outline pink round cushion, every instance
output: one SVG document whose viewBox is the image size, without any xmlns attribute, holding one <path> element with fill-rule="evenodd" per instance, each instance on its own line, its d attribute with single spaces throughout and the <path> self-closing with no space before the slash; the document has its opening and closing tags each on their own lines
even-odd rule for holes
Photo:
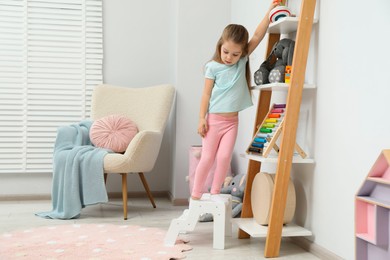
<svg viewBox="0 0 390 260">
<path fill-rule="evenodd" d="M 97 147 L 109 149 L 115 152 L 121 153 L 125 151 L 131 141 L 138 132 L 138 129 L 135 123 L 127 117 L 119 115 L 110 115 L 94 121 L 90 129 L 90 139 L 93 145 Z"/>
</svg>

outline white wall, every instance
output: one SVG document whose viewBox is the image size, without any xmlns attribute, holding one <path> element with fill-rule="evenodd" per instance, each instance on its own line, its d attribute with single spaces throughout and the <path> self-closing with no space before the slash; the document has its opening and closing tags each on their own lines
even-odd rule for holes
<svg viewBox="0 0 390 260">
<path fill-rule="evenodd" d="M 176 62 L 176 87 L 177 91 L 176 128 L 176 134 L 173 175 L 173 186 L 172 193 L 174 198 L 189 198 L 188 183 L 184 181 L 188 173 L 188 151 L 190 146 L 196 144 L 200 144 L 201 140 L 197 133 L 197 127 L 199 115 L 200 100 L 204 84 L 203 68 L 207 61 L 210 60 L 214 52 L 216 43 L 223 29 L 230 22 L 230 2 L 225 0 L 216 0 L 212 1 L 202 0 L 176 0 L 176 6 L 178 14 L 176 22 L 177 30 L 177 37 L 176 48 L 177 53 Z"/>
<path fill-rule="evenodd" d="M 174 72 L 174 61 L 173 56 L 175 52 L 174 44 L 175 40 L 174 35 L 174 0 L 134 0 L 130 1 L 116 0 L 104 1 L 104 83 L 132 87 L 142 87 L 168 83 L 175 85 Z M 144 174 L 152 191 L 169 191 L 172 168 L 172 155 L 175 118 L 171 116 L 165 132 L 159 156 L 152 172 Z M 128 175 L 128 191 L 144 191 L 141 181 L 137 175 Z M 109 175 L 107 188 L 109 192 L 120 192 L 120 185 L 121 179 L 119 175 Z"/>
<path fill-rule="evenodd" d="M 390 20 L 388 13 L 390 9 L 390 3 L 386 0 L 376 0 L 369 2 L 361 1 L 354 5 L 351 14 L 351 4 L 341 1 L 321 1 L 320 6 L 318 82 L 316 124 L 315 158 L 317 162 L 314 174 L 313 191 L 310 216 L 312 229 L 317 243 L 348 259 L 353 259 L 354 243 L 353 239 L 354 227 L 354 196 L 381 150 L 390 148 L 390 133 L 389 106 L 390 88 L 387 78 L 390 62 L 390 52 L 384 50 L 380 47 L 390 40 L 389 30 Z M 349 11 L 352 17 L 346 16 Z"/>
<path fill-rule="evenodd" d="M 104 19 L 104 81 L 108 83 L 129 86 L 141 87 L 169 82 L 173 83 L 173 67 L 174 61 L 172 58 L 174 51 L 173 45 L 174 41 L 174 0 L 133 0 L 129 1 L 117 0 L 112 0 L 108 1 L 104 1 L 103 11 Z"/>
</svg>

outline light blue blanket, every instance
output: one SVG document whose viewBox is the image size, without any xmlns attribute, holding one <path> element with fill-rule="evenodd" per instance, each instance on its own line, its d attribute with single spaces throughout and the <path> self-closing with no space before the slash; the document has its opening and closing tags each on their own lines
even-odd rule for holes
<svg viewBox="0 0 390 260">
<path fill-rule="evenodd" d="M 49 212 L 44 212 L 38 213 L 35 215 L 47 218 L 64 219 L 70 219 L 79 217 L 81 210 L 85 206 L 108 201 L 107 193 L 104 182 L 103 165 L 103 160 L 108 151 L 103 149 L 94 147 L 91 143 L 89 137 L 89 130 L 93 121 L 86 120 L 74 125 L 59 127 L 54 149 L 53 162 L 52 204 L 54 209 Z"/>
</svg>

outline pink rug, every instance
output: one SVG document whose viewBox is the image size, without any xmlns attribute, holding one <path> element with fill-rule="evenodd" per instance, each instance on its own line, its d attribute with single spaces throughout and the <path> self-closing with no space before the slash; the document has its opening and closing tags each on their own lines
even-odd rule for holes
<svg viewBox="0 0 390 260">
<path fill-rule="evenodd" d="M 72 225 L 66 225 L 39 227 L 21 231 L 16 231 L 2 234 L 0 237 L 0 259 L 27 259 L 31 260 L 38 259 L 116 259 L 148 260 L 163 259 L 180 259 L 185 258 L 184 252 L 192 249 L 182 241 L 177 241 L 175 246 L 171 247 L 164 246 L 164 239 L 166 231 L 160 229 L 137 226 L 118 225 L 108 224 L 76 224 Z"/>
</svg>

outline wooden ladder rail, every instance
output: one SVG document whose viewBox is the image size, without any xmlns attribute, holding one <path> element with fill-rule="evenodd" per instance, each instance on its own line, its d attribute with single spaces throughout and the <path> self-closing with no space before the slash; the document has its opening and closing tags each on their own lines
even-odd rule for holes
<svg viewBox="0 0 390 260">
<path fill-rule="evenodd" d="M 243 201 L 243 205 L 241 213 L 241 218 L 249 218 L 253 217 L 253 213 L 251 205 L 251 192 L 253 181 L 257 173 L 259 173 L 261 166 L 261 162 L 253 160 L 249 160 L 248 164 L 246 184 L 244 194 Z M 253 136 L 257 133 L 258 125 L 262 123 L 269 110 L 272 93 L 272 91 L 266 90 L 261 90 L 259 94 L 258 101 L 257 105 L 256 118 L 254 125 Z M 270 54 L 274 45 L 280 38 L 280 34 L 269 34 L 267 46 L 266 57 Z M 238 233 L 238 238 L 242 239 L 245 238 L 250 238 L 249 234 L 239 228 Z"/>
<path fill-rule="evenodd" d="M 282 132 L 280 149 L 278 158 L 277 169 L 275 179 L 275 184 L 272 199 L 270 217 L 264 255 L 266 257 L 277 257 L 279 254 L 283 224 L 283 220 L 286 203 L 288 187 L 296 138 L 297 127 L 305 75 L 309 47 L 315 8 L 316 0 L 302 0 L 300 16 L 297 33 L 292 68 L 291 80 L 288 92 L 284 127 Z"/>
</svg>

